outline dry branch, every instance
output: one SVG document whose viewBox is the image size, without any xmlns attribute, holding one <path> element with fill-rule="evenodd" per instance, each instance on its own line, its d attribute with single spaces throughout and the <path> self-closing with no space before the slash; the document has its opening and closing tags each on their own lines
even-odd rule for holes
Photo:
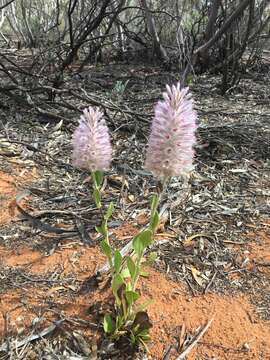
<svg viewBox="0 0 270 360">
<path fill-rule="evenodd" d="M 206 332 L 210 326 L 213 320 L 214 320 L 214 316 L 213 318 L 208 321 L 208 322 L 199 332 L 194 338 L 190 344 L 187 347 L 176 359 L 177 360 L 184 360 L 186 357 L 190 352 L 197 344 L 202 337 Z"/>
<path fill-rule="evenodd" d="M 231 15 L 225 21 L 223 25 L 214 35 L 211 39 L 194 51 L 194 55 L 195 55 L 202 52 L 207 50 L 208 49 L 214 44 L 215 44 L 218 39 L 226 32 L 231 25 L 242 13 L 253 0 L 243 0 Z"/>
</svg>

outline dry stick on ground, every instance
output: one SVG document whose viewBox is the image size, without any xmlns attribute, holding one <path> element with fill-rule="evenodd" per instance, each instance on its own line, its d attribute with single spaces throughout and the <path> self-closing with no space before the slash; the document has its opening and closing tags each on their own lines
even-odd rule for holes
<svg viewBox="0 0 270 360">
<path fill-rule="evenodd" d="M 71 229 L 57 228 L 59 227 L 52 226 L 49 224 L 41 222 L 41 221 L 24 210 L 19 204 L 19 202 L 25 198 L 25 197 L 30 195 L 30 191 L 25 191 L 19 194 L 18 194 L 15 200 L 16 206 L 19 212 L 31 223 L 34 228 L 38 228 L 39 230 L 51 233 L 59 234 L 68 233 L 74 235 L 78 233 L 76 229 L 75 228 Z"/>
<path fill-rule="evenodd" d="M 50 334 L 65 321 L 63 320 L 58 320 L 60 321 L 56 321 L 55 324 L 51 325 L 45 329 L 40 332 L 36 334 L 31 335 L 27 337 L 23 340 L 19 341 L 19 342 L 15 340 L 15 341 L 10 344 L 10 350 L 24 346 L 29 343 L 42 338 Z M 7 342 L 5 342 L 0 348 L 0 352 L 5 352 L 9 351 L 9 346 Z"/>
<path fill-rule="evenodd" d="M 101 98 L 97 96 L 93 97 L 93 94 L 89 95 L 84 89 L 81 89 L 85 96 L 83 96 L 79 94 L 72 90 L 70 90 L 70 94 L 79 99 L 88 103 L 90 102 L 91 104 L 95 106 L 99 106 L 105 109 L 107 109 L 111 111 L 118 111 L 123 114 L 123 115 L 128 122 L 128 120 L 127 116 L 135 116 L 140 120 L 148 124 L 148 122 L 147 118 L 153 117 L 152 116 L 152 114 L 144 114 L 138 113 L 129 109 L 128 110 L 124 110 L 121 108 L 115 103 L 110 100 L 106 99 L 101 99 Z"/>
<path fill-rule="evenodd" d="M 214 274 L 209 282 L 206 286 L 203 293 L 206 294 L 210 288 L 214 281 L 218 272 L 219 271 L 215 271 Z"/>
<path fill-rule="evenodd" d="M 199 341 L 208 329 L 210 326 L 214 318 L 213 316 L 213 318 L 209 320 L 207 324 L 201 329 L 197 335 L 196 334 L 193 340 L 187 347 L 176 359 L 177 360 L 184 360 L 185 358 L 195 346 Z"/>
</svg>

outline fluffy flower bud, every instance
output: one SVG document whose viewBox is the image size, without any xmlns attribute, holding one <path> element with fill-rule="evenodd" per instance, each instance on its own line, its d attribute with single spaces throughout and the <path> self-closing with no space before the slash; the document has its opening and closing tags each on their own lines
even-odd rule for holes
<svg viewBox="0 0 270 360">
<path fill-rule="evenodd" d="M 155 108 L 155 116 L 153 120 L 146 157 L 145 167 L 157 177 L 162 178 L 181 175 L 189 172 L 192 168 L 192 162 L 194 154 L 193 146 L 196 140 L 195 135 L 197 114 L 193 107 L 193 101 L 187 87 L 180 90 L 180 82 L 175 86 L 166 86 L 166 91 L 163 95 L 164 100 L 158 102 Z"/>
<path fill-rule="evenodd" d="M 79 168 L 95 171 L 99 170 L 101 171 L 108 170 L 110 166 L 112 154 L 112 149 L 108 130 L 102 112 L 94 108 L 90 107 L 83 110 L 83 114 L 80 118 L 80 122 L 73 135 L 73 156 L 72 154 L 73 165 Z"/>
</svg>

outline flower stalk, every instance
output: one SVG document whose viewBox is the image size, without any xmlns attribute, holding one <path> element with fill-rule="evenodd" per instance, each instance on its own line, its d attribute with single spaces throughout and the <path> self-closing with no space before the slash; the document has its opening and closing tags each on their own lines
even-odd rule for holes
<svg viewBox="0 0 270 360">
<path fill-rule="evenodd" d="M 152 325 L 149 320 L 147 312 L 143 310 L 138 310 L 137 301 L 140 297 L 137 286 L 142 270 L 142 261 L 149 246 L 153 243 L 155 234 L 160 222 L 160 217 L 158 209 L 162 200 L 171 177 L 183 175 L 191 170 L 194 151 L 195 135 L 197 114 L 193 107 L 193 102 L 188 88 L 180 89 L 180 83 L 175 86 L 167 86 L 162 101 L 157 102 L 146 155 L 145 167 L 158 179 L 157 192 L 151 197 L 149 225 L 132 239 L 132 247 L 133 251 L 131 256 L 123 256 L 119 250 L 114 248 L 109 238 L 108 222 L 114 212 L 114 206 L 111 202 L 104 213 L 102 210 L 101 191 L 103 180 L 103 172 L 110 167 L 112 152 L 109 135 L 102 113 L 98 110 L 90 107 L 84 110 L 78 127 L 75 131 L 73 137 L 73 162 L 75 166 L 91 172 L 93 188 L 93 198 L 97 207 L 101 212 L 102 221 L 100 226 L 96 226 L 96 231 L 102 235 L 101 247 L 109 262 L 111 277 L 111 286 L 115 301 L 113 313 L 105 315 L 103 323 L 104 331 L 114 339 L 118 339 L 124 334 L 128 334 L 133 344 L 140 343 L 146 346 L 145 342 L 149 340 L 149 330 Z"/>
</svg>

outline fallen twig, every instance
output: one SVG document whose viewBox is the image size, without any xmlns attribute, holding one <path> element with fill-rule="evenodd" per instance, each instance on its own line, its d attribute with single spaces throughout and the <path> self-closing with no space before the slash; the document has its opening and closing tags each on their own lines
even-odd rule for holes
<svg viewBox="0 0 270 360">
<path fill-rule="evenodd" d="M 216 277 L 217 273 L 217 271 L 215 271 L 215 272 L 208 284 L 206 286 L 204 290 L 204 294 L 206 294 L 210 288 L 214 281 Z"/>
<path fill-rule="evenodd" d="M 194 338 L 193 340 L 187 347 L 176 359 L 177 360 L 184 360 L 185 358 L 195 346 L 205 333 L 207 331 L 211 324 L 214 318 L 213 316 L 213 318 L 208 321 L 208 322 L 199 332 Z"/>
<path fill-rule="evenodd" d="M 17 208 L 22 215 L 31 223 L 34 228 L 37 228 L 41 230 L 46 232 L 60 234 L 66 233 L 73 234 L 73 235 L 78 234 L 78 233 L 79 232 L 74 229 L 67 229 L 55 227 L 48 224 L 44 223 L 24 210 L 19 204 L 19 202 L 31 193 L 27 191 L 24 192 L 19 194 L 16 198 L 16 204 Z"/>
<path fill-rule="evenodd" d="M 5 352 L 10 351 L 15 348 L 19 348 L 29 343 L 42 338 L 48 335 L 54 331 L 58 326 L 62 324 L 64 320 L 58 320 L 60 321 L 56 321 L 55 324 L 51 325 L 40 332 L 41 333 L 31 335 L 20 341 L 19 342 L 15 340 L 11 342 L 5 342 L 0 348 L 0 353 L 1 351 Z"/>
</svg>

